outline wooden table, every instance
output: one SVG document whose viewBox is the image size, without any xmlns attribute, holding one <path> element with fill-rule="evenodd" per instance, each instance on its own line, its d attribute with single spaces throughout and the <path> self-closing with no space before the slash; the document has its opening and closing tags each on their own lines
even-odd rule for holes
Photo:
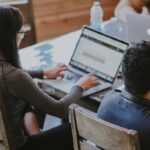
<svg viewBox="0 0 150 150">
<path fill-rule="evenodd" d="M 51 40 L 45 41 L 34 45 L 23 49 L 19 51 L 20 58 L 21 62 L 21 65 L 26 69 L 33 69 L 46 68 L 51 65 L 54 65 L 59 62 L 64 63 L 68 65 L 70 59 L 74 50 L 76 44 L 81 33 L 81 30 L 77 30 L 79 31 L 72 32 Z M 88 98 L 80 100 L 79 103 L 81 105 L 93 111 L 97 111 L 97 107 L 98 108 L 101 101 L 101 99 L 102 95 L 107 91 L 100 93 L 92 96 Z M 121 84 L 120 79 L 116 79 L 118 80 L 115 83 L 115 87 Z"/>
</svg>

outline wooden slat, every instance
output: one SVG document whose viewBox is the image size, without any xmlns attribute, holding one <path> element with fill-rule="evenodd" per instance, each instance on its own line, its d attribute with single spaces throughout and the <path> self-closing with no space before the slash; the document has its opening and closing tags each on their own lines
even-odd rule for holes
<svg viewBox="0 0 150 150">
<path fill-rule="evenodd" d="M 119 1 L 117 0 L 100 0 L 101 5 L 105 7 L 106 6 L 116 6 Z"/>
<path fill-rule="evenodd" d="M 76 3 L 76 5 L 80 4 L 81 2 L 86 4 L 87 3 L 91 3 L 92 5 L 93 1 L 94 0 L 42 0 L 44 1 L 38 0 L 33 0 L 33 2 L 35 6 L 38 6 L 45 5 L 58 3 L 57 4 L 64 2 L 69 2 Z M 100 3 L 105 6 L 108 5 L 116 5 L 118 2 L 118 0 L 108 0 L 110 1 L 106 0 L 108 1 L 104 0 L 100 0 Z"/>
<path fill-rule="evenodd" d="M 91 5 L 92 7 L 93 0 L 88 0 L 84 1 L 78 0 L 76 1 L 63 1 L 52 3 L 50 1 L 46 3 L 42 2 L 44 3 L 38 3 L 36 2 L 34 6 L 35 12 L 35 17 L 38 18 L 44 16 L 46 16 L 54 14 L 58 14 L 63 13 L 76 11 L 80 10 L 85 9 L 90 11 Z M 117 0 L 113 0 L 115 1 L 103 1 L 102 3 L 102 7 L 104 7 L 104 8 L 108 6 L 115 6 L 117 4 Z"/>
<path fill-rule="evenodd" d="M 1 137 L 0 137 L 2 141 L 5 141 L 3 145 L 2 143 L 0 144 L 3 149 L 6 150 L 10 150 L 9 147 L 8 138 L 6 134 L 6 129 L 4 128 L 6 128 L 4 124 L 4 122 L 1 111 L 0 109 L 0 129 Z M 1 150 L 1 149 L 0 148 L 0 150 Z"/>
<path fill-rule="evenodd" d="M 0 141 L 2 141 L 3 140 L 1 130 L 0 133 Z M 1 124 L 1 123 L 0 122 L 0 124 Z"/>
<path fill-rule="evenodd" d="M 75 114 L 77 129 L 78 133 L 80 137 L 83 137 L 89 141 L 90 141 L 96 145 L 105 149 L 112 150 L 134 150 L 135 146 L 132 137 L 133 138 L 138 138 L 137 133 L 136 131 L 132 130 L 128 130 L 115 125 L 109 123 L 98 118 L 90 112 L 88 111 L 85 112 L 87 113 L 83 113 L 84 109 L 76 108 Z M 135 144 L 137 144 L 136 146 L 138 146 L 138 143 Z M 87 116 L 89 117 L 86 117 Z M 109 126 L 106 126 L 107 125 Z"/>
<path fill-rule="evenodd" d="M 6 150 L 3 144 L 0 144 L 0 150 Z"/>
<path fill-rule="evenodd" d="M 47 4 L 52 3 L 50 4 L 56 3 L 70 1 L 68 0 L 43 0 L 45 1 L 37 0 L 33 0 L 35 6 L 36 5 L 40 5 Z M 71 1 L 73 0 L 69 0 Z"/>
<path fill-rule="evenodd" d="M 81 28 L 83 24 L 88 23 L 89 20 L 88 11 L 81 11 L 83 12 L 79 12 L 67 14 L 58 15 L 54 17 L 53 16 L 46 18 L 38 20 L 36 22 L 37 31 L 40 31 L 38 32 L 37 33 L 39 38 L 37 39 L 40 40 L 44 40 L 48 37 L 54 37 L 58 35 L 63 34 L 67 32 L 68 32 Z"/>
<path fill-rule="evenodd" d="M 78 136 L 78 135 L 76 127 L 75 115 L 74 108 L 77 106 L 73 104 L 70 106 L 69 112 L 71 116 L 71 123 L 72 121 L 71 126 L 72 131 L 73 139 L 74 150 L 80 150 L 79 147 L 78 139 L 79 141 Z"/>
<path fill-rule="evenodd" d="M 59 3 L 56 3 L 52 5 L 51 4 L 47 5 L 38 6 L 37 8 L 35 5 L 35 17 L 38 18 L 45 16 L 54 15 L 65 13 L 76 12 L 84 9 L 89 10 L 90 10 L 91 5 L 89 4 L 91 3 L 85 3 L 85 4 L 81 2 L 80 1 L 80 5 L 75 4 L 75 2 L 70 2 L 72 1 L 65 3 L 64 2 L 57 4 Z"/>
<path fill-rule="evenodd" d="M 81 141 L 83 142 L 80 141 L 80 150 L 101 150 L 101 149 L 96 147 L 95 145 L 89 144 L 90 143 L 83 141 L 85 142 Z"/>
<path fill-rule="evenodd" d="M 104 21 L 110 19 L 113 15 L 114 17 L 114 8 L 110 6 L 108 7 L 106 7 L 103 9 L 104 13 L 104 19 L 103 17 Z"/>
<path fill-rule="evenodd" d="M 82 25 L 87 24 L 88 26 L 90 18 L 89 15 L 89 11 L 85 10 L 77 12 L 76 12 L 64 14 L 47 17 L 41 19 L 37 19 L 36 22 L 36 27 L 38 39 L 38 41 L 42 41 L 47 39 L 50 38 L 56 37 L 56 36 L 64 34 L 64 33 L 72 31 L 78 29 L 82 27 Z M 107 12 L 105 16 L 104 17 L 105 20 L 110 18 L 110 16 L 113 12 L 113 9 L 111 7 L 107 7 L 109 8 L 104 9 L 104 12 Z"/>
</svg>

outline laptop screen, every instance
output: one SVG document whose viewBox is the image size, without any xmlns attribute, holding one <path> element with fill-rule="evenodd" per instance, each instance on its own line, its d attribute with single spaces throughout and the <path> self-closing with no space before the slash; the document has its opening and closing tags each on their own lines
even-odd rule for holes
<svg viewBox="0 0 150 150">
<path fill-rule="evenodd" d="M 95 31 L 86 27 L 84 27 L 82 33 L 78 42 L 76 46 L 75 50 L 71 59 L 70 64 L 86 72 L 91 73 L 103 79 L 112 83 L 114 80 L 118 71 L 121 61 L 124 51 L 127 49 L 128 45 L 127 43 L 123 42 L 103 34 Z"/>
</svg>

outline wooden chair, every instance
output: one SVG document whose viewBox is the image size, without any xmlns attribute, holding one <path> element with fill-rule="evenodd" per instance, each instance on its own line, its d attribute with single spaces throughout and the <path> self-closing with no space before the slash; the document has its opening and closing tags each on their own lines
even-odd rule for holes
<svg viewBox="0 0 150 150">
<path fill-rule="evenodd" d="M 139 146 L 138 137 L 137 131 L 133 130 L 129 130 L 116 125 L 112 124 L 101 119 L 96 117 L 96 114 L 74 104 L 73 103 L 70 107 L 70 112 L 72 131 L 73 135 L 74 149 L 77 150 L 139 150 Z"/>
<path fill-rule="evenodd" d="M 3 91 L 7 89 L 6 88 L 4 81 L 3 72 L 2 66 L 0 66 L 0 150 L 14 150 L 14 146 L 15 147 L 13 143 L 13 135 L 12 137 L 10 130 L 11 132 L 11 130 L 8 119 L 6 109 L 6 99 L 8 99 L 7 102 L 11 102 L 8 100 L 10 99 L 8 95 L 9 94 L 7 94 Z"/>
<path fill-rule="evenodd" d="M 0 94 L 0 150 L 14 150 L 14 146 L 12 140 L 13 137 L 11 137 L 10 132 L 10 130 L 8 121 L 5 109 L 5 106 L 3 102 L 2 96 Z"/>
</svg>

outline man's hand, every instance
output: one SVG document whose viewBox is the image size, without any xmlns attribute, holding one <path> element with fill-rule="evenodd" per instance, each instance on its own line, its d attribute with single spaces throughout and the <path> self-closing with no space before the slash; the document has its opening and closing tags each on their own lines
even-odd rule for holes
<svg viewBox="0 0 150 150">
<path fill-rule="evenodd" d="M 69 70 L 68 66 L 67 66 L 64 64 L 60 64 L 60 65 L 53 67 L 43 70 L 43 75 L 46 77 L 50 79 L 56 79 L 58 77 L 63 77 L 62 71 L 64 71 Z"/>
<path fill-rule="evenodd" d="M 93 75 L 89 74 L 87 75 L 86 75 L 79 79 L 79 82 L 78 80 L 77 85 L 81 87 L 83 90 L 87 90 L 92 87 L 95 86 L 100 82 L 98 78 Z"/>
</svg>

